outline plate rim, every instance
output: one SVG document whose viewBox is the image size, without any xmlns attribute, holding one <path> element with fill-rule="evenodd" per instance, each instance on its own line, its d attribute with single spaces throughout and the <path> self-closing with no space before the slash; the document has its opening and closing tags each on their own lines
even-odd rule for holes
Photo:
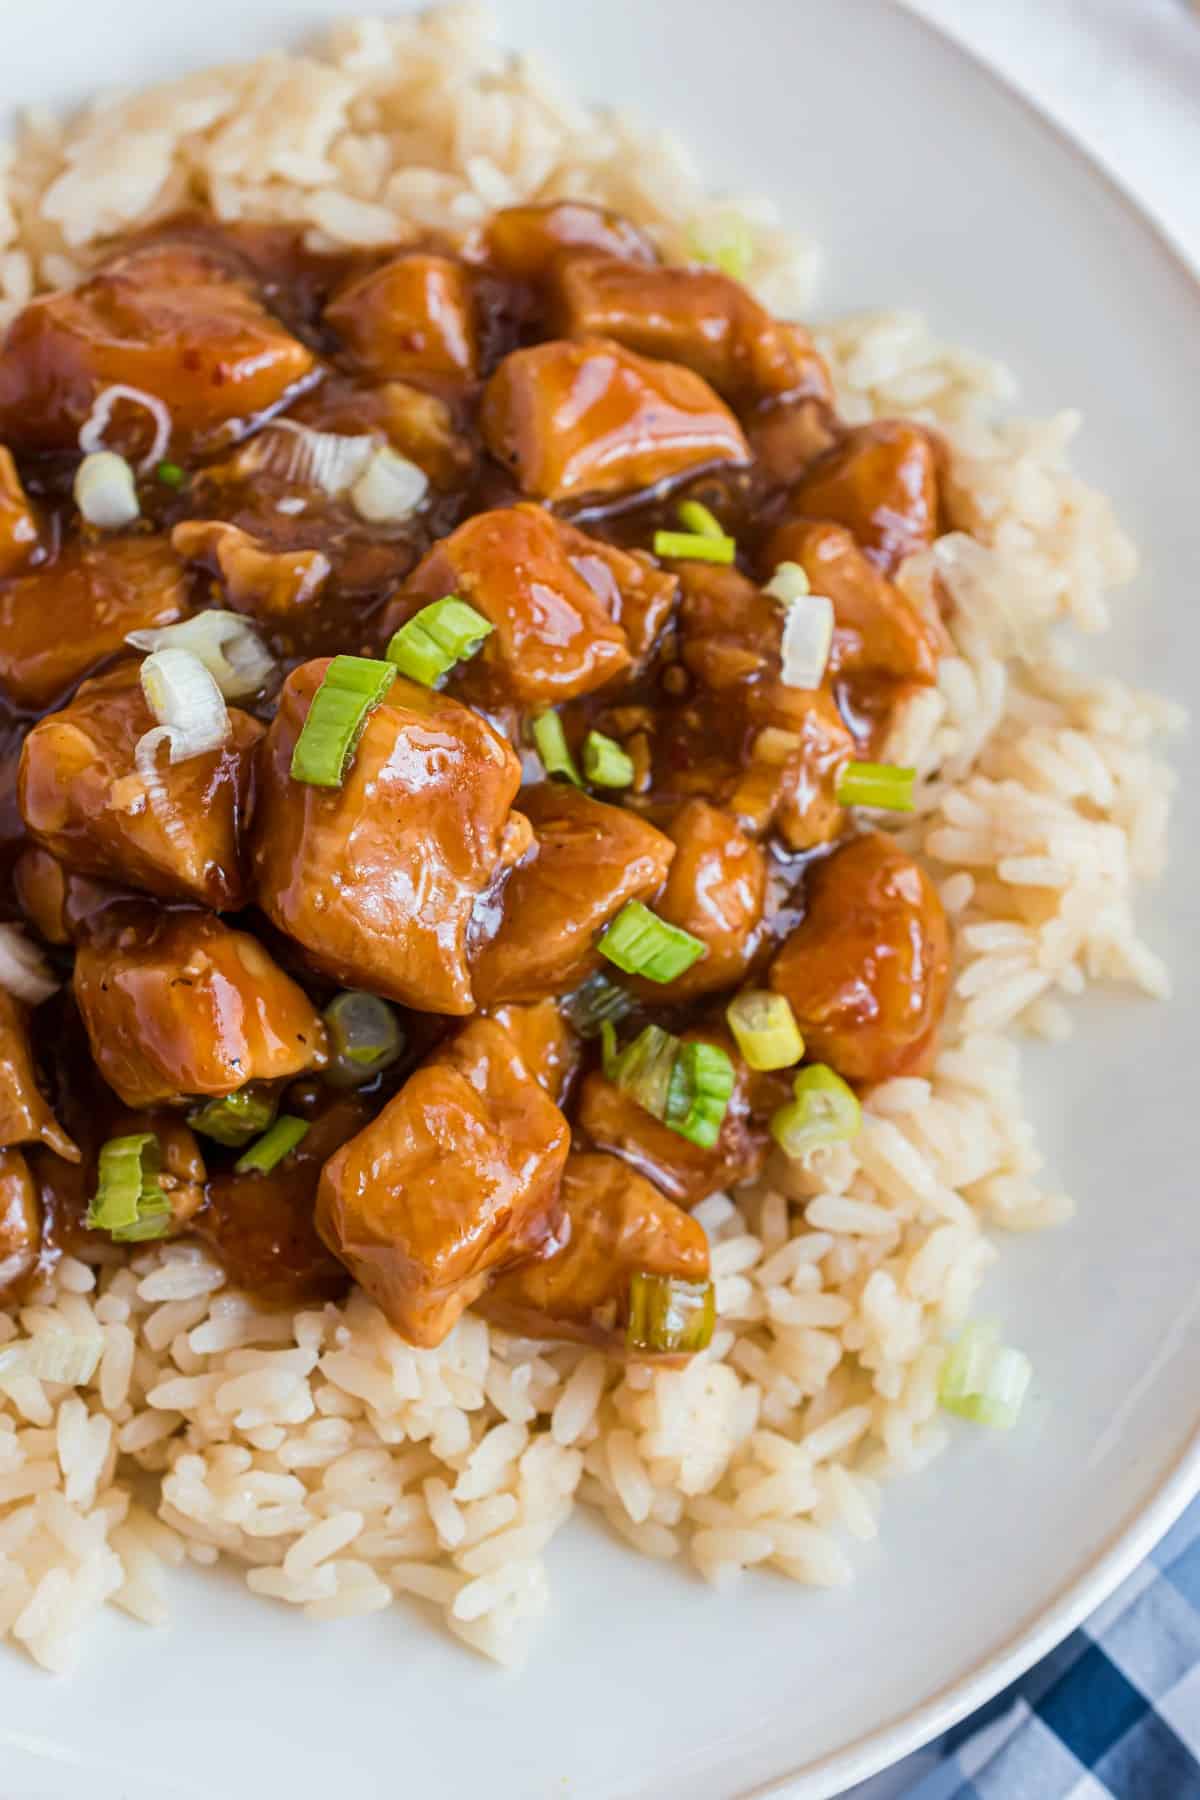
<svg viewBox="0 0 1200 1800">
<path fill-rule="evenodd" d="M 1067 1638 L 1140 1566 L 1200 1493 L 1200 1411 L 1190 1438 L 1147 1498 L 1114 1531 L 1084 1569 L 1062 1587 L 1006 1641 L 916 1705 L 833 1752 L 731 1795 L 729 1800 L 833 1800 L 851 1786 L 888 1770 L 983 1706 Z M 884 0 L 886 7 L 971 70 L 972 77 L 1000 90 L 1024 115 L 1033 129 L 1048 137 L 1121 207 L 1155 256 L 1164 262 L 1190 296 L 1200 323 L 1200 271 L 1165 224 L 1154 216 L 1114 171 L 1014 79 L 941 24 L 918 11 L 911 0 Z"/>
</svg>

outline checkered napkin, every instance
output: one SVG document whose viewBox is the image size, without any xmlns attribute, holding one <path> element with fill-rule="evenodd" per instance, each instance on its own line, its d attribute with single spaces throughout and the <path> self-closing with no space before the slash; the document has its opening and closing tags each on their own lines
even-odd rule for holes
<svg viewBox="0 0 1200 1800">
<path fill-rule="evenodd" d="M 1200 1800 L 1200 1503 L 1198 1499 L 1145 1562 L 1086 1624 L 991 1703 L 911 1761 L 913 1781 L 904 1800 Z"/>
</svg>

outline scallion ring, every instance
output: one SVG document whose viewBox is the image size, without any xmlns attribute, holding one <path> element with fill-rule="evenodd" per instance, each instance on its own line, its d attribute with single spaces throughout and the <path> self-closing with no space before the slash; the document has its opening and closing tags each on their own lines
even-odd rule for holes
<svg viewBox="0 0 1200 1800">
<path fill-rule="evenodd" d="M 405 1047 L 405 1037 L 392 1007 L 380 997 L 361 990 L 345 990 L 329 1003 L 324 1012 L 331 1052 L 330 1062 L 324 1072 L 325 1079 L 336 1086 L 349 1087 L 362 1085 L 399 1058 Z"/>
<path fill-rule="evenodd" d="M 628 788 L 634 780 L 635 768 L 632 758 L 617 741 L 593 729 L 585 739 L 582 756 L 584 774 L 589 784 L 616 789 Z"/>
<path fill-rule="evenodd" d="M 743 1059 L 752 1070 L 762 1072 L 787 1068 L 799 1063 L 804 1053 L 804 1042 L 789 1002 L 784 996 L 764 990 L 744 990 L 726 1008 L 726 1018 Z"/>
<path fill-rule="evenodd" d="M 857 1097 L 843 1079 L 824 1064 L 812 1064 L 798 1074 L 793 1085 L 793 1099 L 775 1112 L 769 1123 L 770 1134 L 790 1158 L 801 1159 L 814 1149 L 853 1139 L 861 1126 L 861 1109 Z"/>
<path fill-rule="evenodd" d="M 195 1131 L 226 1146 L 241 1147 L 270 1126 L 277 1109 L 276 1097 L 270 1093 L 247 1086 L 229 1095 L 213 1098 L 188 1113 L 188 1122 Z"/>
<path fill-rule="evenodd" d="M 291 779 L 313 785 L 334 788 L 342 785 L 370 713 L 385 699 L 397 675 L 393 663 L 349 655 L 334 656 L 313 699 L 294 747 L 290 768 Z"/>
<path fill-rule="evenodd" d="M 908 812 L 914 809 L 914 789 L 916 772 L 913 768 L 867 762 L 850 761 L 841 769 L 836 788 L 836 797 L 839 804 L 848 807 L 860 806 L 886 810 Z"/>
<path fill-rule="evenodd" d="M 536 750 L 548 776 L 561 776 L 577 786 L 582 786 L 581 779 L 568 745 L 561 720 L 556 712 L 548 710 L 534 717 L 531 723 L 531 730 Z"/>
<path fill-rule="evenodd" d="M 309 1122 L 292 1115 L 284 1114 L 277 1118 L 264 1135 L 252 1144 L 234 1164 L 235 1172 L 268 1174 L 303 1140 L 309 1129 Z"/>
<path fill-rule="evenodd" d="M 597 947 L 602 955 L 625 973 L 638 975 L 661 985 L 673 981 L 707 953 L 707 947 L 692 934 L 661 919 L 640 901 L 629 901 L 603 933 Z"/>
<path fill-rule="evenodd" d="M 659 1354 L 693 1354 L 707 1347 L 711 1340 L 715 1322 L 715 1296 L 712 1282 L 688 1282 L 675 1277 L 639 1271 L 632 1276 L 630 1283 L 626 1340 L 629 1349 Z"/>
<path fill-rule="evenodd" d="M 716 537 L 707 534 L 659 530 L 654 533 L 653 548 L 656 556 L 666 559 L 686 559 L 730 566 L 735 560 L 736 544 L 732 538 L 723 535 Z"/>
<path fill-rule="evenodd" d="M 456 596 L 449 595 L 422 608 L 393 634 L 386 651 L 387 658 L 402 674 L 431 689 L 458 663 L 474 656 L 494 629 L 492 623 Z"/>
</svg>

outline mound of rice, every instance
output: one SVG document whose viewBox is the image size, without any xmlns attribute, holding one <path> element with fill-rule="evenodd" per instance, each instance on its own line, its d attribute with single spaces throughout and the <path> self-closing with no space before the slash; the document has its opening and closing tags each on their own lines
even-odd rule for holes
<svg viewBox="0 0 1200 1800">
<path fill-rule="evenodd" d="M 884 1482 L 921 1467 L 948 1442 L 936 1401 L 945 1337 L 965 1319 L 995 1250 L 990 1228 L 1033 1229 L 1068 1219 L 1068 1197 L 1047 1187 L 1020 1101 L 1015 1030 L 1058 1039 L 1071 1029 L 1066 1002 L 1092 979 L 1119 979 L 1161 995 L 1166 975 L 1133 923 L 1134 886 L 1161 872 L 1170 779 L 1152 750 L 1173 709 L 1112 679 L 1084 680 L 1065 659 L 1062 627 L 1104 628 L 1106 588 L 1129 577 L 1135 560 L 1105 501 L 1073 477 L 1066 458 L 1075 415 L 1036 425 L 1003 416 L 1010 389 L 1001 369 L 936 343 L 918 317 L 885 313 L 834 324 L 821 337 L 848 421 L 904 412 L 941 430 L 951 450 L 950 532 L 903 567 L 902 584 L 920 601 L 938 585 L 952 598 L 956 653 L 898 722 L 887 755 L 922 771 L 918 813 L 902 835 L 933 871 L 955 931 L 956 982 L 940 1055 L 929 1079 L 895 1079 L 873 1092 L 857 1142 L 773 1168 L 755 1193 L 708 1198 L 698 1213 L 712 1240 L 720 1319 L 711 1349 L 682 1371 L 622 1366 L 588 1350 L 514 1340 L 468 1315 L 438 1351 L 408 1347 L 364 1298 L 295 1314 L 266 1311 L 231 1289 L 201 1249 L 183 1242 L 96 1267 L 65 1260 L 52 1287 L 0 1328 L 0 1341 L 64 1330 L 95 1341 L 96 1374 L 77 1388 L 9 1376 L 0 1390 L 0 1629 L 50 1670 L 66 1665 L 80 1626 L 107 1601 L 152 1624 L 164 1619 L 169 1565 L 235 1558 L 252 1590 L 318 1620 L 377 1610 L 408 1594 L 435 1603 L 458 1638 L 499 1661 L 518 1660 L 548 1596 L 542 1550 L 580 1500 L 645 1555 L 685 1559 L 714 1584 L 760 1562 L 815 1586 L 851 1580 L 854 1540 L 873 1537 Z M 496 205 L 569 194 L 619 208 L 677 256 L 706 197 L 689 160 L 668 137 L 581 107 L 535 60 L 503 57 L 472 10 L 340 27 L 320 57 L 278 55 L 96 103 L 71 123 L 34 116 L 0 167 L 0 306 L 9 314 L 40 288 L 75 280 L 97 241 L 201 199 L 221 217 L 307 221 L 316 245 L 387 245 L 428 226 L 467 233 Z M 754 225 L 753 285 L 780 311 L 803 313 L 813 264 L 760 205 L 743 209 Z"/>
</svg>

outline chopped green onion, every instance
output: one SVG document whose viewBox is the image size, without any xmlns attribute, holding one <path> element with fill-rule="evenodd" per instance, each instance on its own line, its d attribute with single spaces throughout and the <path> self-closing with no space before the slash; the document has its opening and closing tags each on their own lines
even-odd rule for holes
<svg viewBox="0 0 1200 1800">
<path fill-rule="evenodd" d="M 293 780 L 330 788 L 341 787 L 370 712 L 384 700 L 396 677 L 396 666 L 390 662 L 347 655 L 334 656 L 313 699 L 293 751 L 290 773 Z"/>
<path fill-rule="evenodd" d="M 186 480 L 186 472 L 180 465 L 169 461 L 163 461 L 157 465 L 155 473 L 159 482 L 170 488 L 178 490 L 183 486 Z"/>
<path fill-rule="evenodd" d="M 267 1132 L 248 1148 L 234 1165 L 236 1173 L 269 1173 L 302 1141 L 309 1129 L 309 1123 L 297 1117 L 285 1114 L 276 1119 Z"/>
<path fill-rule="evenodd" d="M 664 1123 L 700 1148 L 711 1149 L 717 1142 L 735 1082 L 732 1060 L 722 1048 L 703 1042 L 689 1041 L 681 1044 L 671 1076 Z"/>
<path fill-rule="evenodd" d="M 799 1062 L 804 1053 L 804 1042 L 789 1002 L 784 996 L 764 990 L 746 990 L 735 998 L 726 1009 L 726 1018 L 743 1059 L 752 1070 L 762 1072 L 788 1068 Z"/>
<path fill-rule="evenodd" d="M 603 1069 L 606 1077 L 648 1112 L 682 1136 L 703 1148 L 712 1148 L 717 1141 L 735 1082 L 733 1064 L 725 1050 L 704 1042 L 683 1041 L 659 1026 L 648 1025 L 622 1050 L 618 1051 L 615 1024 L 606 1019 L 601 1027 Z"/>
<path fill-rule="evenodd" d="M 897 811 L 912 811 L 914 804 L 913 794 L 916 772 L 914 768 L 850 760 L 843 768 L 838 778 L 836 793 L 837 802 L 843 806 L 860 806 Z"/>
<path fill-rule="evenodd" d="M 716 209 L 693 220 L 689 233 L 689 247 L 696 260 L 718 267 L 722 272 L 737 280 L 744 280 L 749 273 L 754 248 L 751 230 L 745 218 L 731 207 Z"/>
<path fill-rule="evenodd" d="M 349 989 L 341 993 L 326 1007 L 323 1015 L 328 1029 L 332 1056 L 324 1077 L 334 1085 L 348 1087 L 362 1085 L 399 1058 L 405 1047 L 405 1038 L 392 1007 L 384 1000 L 368 992 Z"/>
<path fill-rule="evenodd" d="M 822 1064 L 813 1064 L 801 1071 L 793 1085 L 794 1099 L 772 1115 L 769 1125 L 771 1135 L 789 1157 L 799 1158 L 816 1148 L 850 1140 L 856 1135 L 861 1123 L 861 1107 L 852 1090 L 834 1071 Z"/>
<path fill-rule="evenodd" d="M 386 656 L 403 674 L 427 687 L 433 687 L 459 662 L 474 656 L 494 629 L 492 623 L 456 596 L 450 595 L 424 607 L 396 631 L 388 644 Z"/>
<path fill-rule="evenodd" d="M 626 989 L 603 973 L 598 973 L 584 982 L 561 1003 L 563 1011 L 572 1027 L 584 1038 L 593 1038 L 602 1032 L 605 1023 L 614 1023 L 633 1011 L 637 1003 L 635 997 Z"/>
<path fill-rule="evenodd" d="M 583 747 L 583 767 L 586 778 L 593 785 L 615 788 L 625 788 L 632 784 L 635 772 L 633 760 L 617 741 L 593 729 L 588 734 Z"/>
<path fill-rule="evenodd" d="M 661 1353 L 691 1354 L 706 1348 L 711 1340 L 715 1322 L 715 1298 L 713 1284 L 683 1281 L 678 1278 L 638 1271 L 631 1277 L 626 1342 L 630 1349 Z"/>
<path fill-rule="evenodd" d="M 615 1028 L 609 1020 L 602 1029 L 604 1075 L 655 1118 L 666 1121 L 671 1083 L 680 1048 L 679 1039 L 657 1025 L 648 1025 L 621 1051 L 617 1053 Z"/>
<path fill-rule="evenodd" d="M 1021 1351 L 1001 1345 L 995 1326 L 978 1324 L 967 1327 L 947 1354 L 939 1382 L 939 1400 L 944 1409 L 983 1425 L 1010 1430 L 1016 1423 L 1032 1378 L 1032 1364 Z"/>
<path fill-rule="evenodd" d="M 639 901 L 629 901 L 611 923 L 597 945 L 599 952 L 625 973 L 640 975 L 659 984 L 670 983 L 708 953 L 706 946 L 690 933 L 659 918 Z"/>
<path fill-rule="evenodd" d="M 567 743 L 561 720 L 556 712 L 548 710 L 532 719 L 531 730 L 537 752 L 548 776 L 561 775 L 577 786 L 583 786 L 579 774 Z"/>
<path fill-rule="evenodd" d="M 766 595 L 788 606 L 811 591 L 808 577 L 802 566 L 793 562 L 786 561 L 777 565 L 773 575 L 763 590 Z"/>
<path fill-rule="evenodd" d="M 171 1206 L 160 1184 L 161 1152 L 157 1136 L 151 1132 L 110 1139 L 100 1148 L 97 1191 L 90 1202 L 85 1222 L 88 1229 L 107 1231 L 116 1242 L 142 1241 L 163 1236 L 170 1225 Z"/>
<path fill-rule="evenodd" d="M 275 1115 L 277 1104 L 274 1096 L 248 1086 L 226 1096 L 212 1099 L 188 1113 L 188 1123 L 201 1134 L 227 1146 L 236 1147 L 247 1143 L 270 1125 Z"/>
<path fill-rule="evenodd" d="M 654 533 L 653 548 L 656 556 L 669 559 L 688 559 L 726 565 L 734 563 L 736 550 L 735 540 L 725 535 L 717 537 L 705 534 L 659 530 Z"/>
<path fill-rule="evenodd" d="M 685 500 L 678 505 L 677 512 L 680 521 L 687 531 L 704 537 L 723 538 L 727 536 L 720 522 L 709 508 L 696 500 Z"/>
</svg>

